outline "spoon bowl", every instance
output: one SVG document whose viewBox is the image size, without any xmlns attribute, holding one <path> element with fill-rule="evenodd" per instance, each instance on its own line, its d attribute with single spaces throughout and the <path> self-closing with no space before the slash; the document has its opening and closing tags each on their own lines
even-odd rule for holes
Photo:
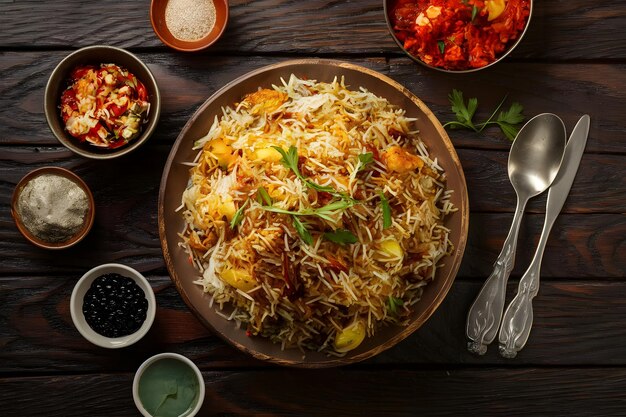
<svg viewBox="0 0 626 417">
<path fill-rule="evenodd" d="M 566 142 L 566 133 L 564 124 L 558 116 L 550 113 L 545 113 L 536 116 L 524 125 L 518 134 L 511 148 L 508 161 L 508 174 L 511 182 L 517 193 L 531 197 L 538 195 L 549 187 L 558 173 Z"/>
<path fill-rule="evenodd" d="M 510 231 L 504 243 L 503 248 L 494 265 L 493 271 L 485 283 L 469 311 L 466 326 L 466 336 L 470 339 L 467 349 L 482 356 L 486 351 L 488 346 L 496 337 L 503 313 L 507 282 L 514 265 L 517 238 L 522 216 L 528 200 L 549 188 L 558 173 L 564 153 L 566 142 L 566 129 L 561 119 L 552 113 L 543 113 L 532 118 L 524 125 L 516 137 L 510 151 L 508 162 L 508 173 L 517 197 L 517 204 Z"/>
</svg>

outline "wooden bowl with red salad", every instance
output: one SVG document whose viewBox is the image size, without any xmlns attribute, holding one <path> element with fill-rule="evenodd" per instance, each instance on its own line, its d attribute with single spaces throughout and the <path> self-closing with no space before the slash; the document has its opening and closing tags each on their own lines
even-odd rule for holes
<svg viewBox="0 0 626 417">
<path fill-rule="evenodd" d="M 398 45 L 415 61 L 433 69 L 449 72 L 471 72 L 486 68 L 498 62 L 512 51 L 522 38 L 529 24 L 532 13 L 532 0 L 385 0 L 384 4 L 386 20 L 391 34 Z"/>
<path fill-rule="evenodd" d="M 131 53 L 119 48 L 108 46 L 90 46 L 76 51 L 64 58 L 53 71 L 46 86 L 44 106 L 47 121 L 53 133 L 62 144 L 77 154 L 94 159 L 108 159 L 120 156 L 130 152 L 144 143 L 153 133 L 160 115 L 160 96 L 158 87 L 154 78 L 147 66 Z"/>
</svg>

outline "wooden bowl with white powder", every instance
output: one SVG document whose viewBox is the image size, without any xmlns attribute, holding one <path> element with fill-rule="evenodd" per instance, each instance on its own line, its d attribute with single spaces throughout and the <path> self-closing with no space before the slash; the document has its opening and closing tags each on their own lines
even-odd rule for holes
<svg viewBox="0 0 626 417">
<path fill-rule="evenodd" d="M 155 33 L 165 45 L 180 51 L 189 52 L 198 51 L 208 47 L 216 42 L 225 30 L 229 14 L 228 0 L 151 0 L 150 19 Z"/>
<path fill-rule="evenodd" d="M 60 167 L 50 166 L 40 168 L 30 172 L 17 184 L 12 197 L 11 213 L 18 229 L 26 239 L 35 245 L 47 249 L 63 249 L 75 245 L 87 235 L 93 224 L 95 213 L 95 207 L 93 195 L 82 179 L 72 172 Z"/>
</svg>

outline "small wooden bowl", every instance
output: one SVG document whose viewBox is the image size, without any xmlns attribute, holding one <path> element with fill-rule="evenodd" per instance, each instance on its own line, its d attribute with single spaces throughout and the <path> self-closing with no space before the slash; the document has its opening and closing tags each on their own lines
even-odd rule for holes
<svg viewBox="0 0 626 417">
<path fill-rule="evenodd" d="M 170 31 L 166 24 L 165 15 L 166 8 L 169 0 L 152 0 L 150 8 L 150 18 L 153 29 L 155 33 L 164 44 L 179 51 L 188 52 L 195 52 L 207 48 L 216 42 L 221 36 L 225 30 L 229 16 L 229 9 L 228 0 L 213 0 L 216 11 L 216 15 L 215 24 L 210 32 L 203 38 L 193 41 L 187 41 L 176 38 Z"/>
<path fill-rule="evenodd" d="M 115 158 L 129 153 L 141 146 L 148 140 L 155 130 L 160 117 L 160 111 L 161 105 L 160 94 L 156 80 L 147 66 L 135 55 L 123 49 L 105 45 L 94 45 L 79 49 L 71 53 L 58 64 L 51 74 L 46 86 L 44 96 L 44 110 L 47 122 L 52 132 L 61 144 L 77 154 L 87 158 L 101 160 Z M 103 63 L 111 63 L 119 65 L 132 73 L 143 83 L 147 90 L 150 107 L 147 118 L 140 135 L 125 145 L 115 149 L 104 148 L 98 147 L 86 142 L 81 142 L 66 131 L 60 112 L 60 101 L 62 93 L 67 87 L 71 71 L 78 65 L 99 65 Z"/>
<path fill-rule="evenodd" d="M 80 177 L 68 170 L 60 167 L 49 166 L 37 169 L 30 172 L 19 181 L 12 196 L 11 213 L 18 229 L 27 240 L 36 246 L 47 249 L 64 249 L 73 246 L 82 240 L 88 233 L 93 225 L 95 214 L 95 205 L 93 196 L 89 188 Z M 17 209 L 18 199 L 23 189 L 28 182 L 41 175 L 50 174 L 66 178 L 78 185 L 87 195 L 89 207 L 82 227 L 76 234 L 66 241 L 58 242 L 48 242 L 33 235 L 24 224 Z"/>
</svg>

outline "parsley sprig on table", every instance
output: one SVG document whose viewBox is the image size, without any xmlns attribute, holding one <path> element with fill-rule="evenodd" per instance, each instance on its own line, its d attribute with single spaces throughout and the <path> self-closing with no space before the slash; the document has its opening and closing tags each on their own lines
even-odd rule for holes
<svg viewBox="0 0 626 417">
<path fill-rule="evenodd" d="M 523 106 L 517 102 L 512 103 L 509 109 L 498 112 L 502 107 L 508 96 L 505 96 L 497 107 L 486 121 L 478 123 L 474 123 L 473 118 L 478 106 L 478 102 L 477 98 L 470 98 L 466 105 L 462 92 L 458 90 L 454 89 L 448 97 L 452 107 L 452 111 L 455 113 L 457 120 L 448 122 L 444 124 L 444 128 L 449 127 L 453 129 L 458 128 L 464 128 L 472 130 L 478 133 L 482 132 L 487 126 L 497 125 L 510 141 L 514 140 L 525 118 L 523 114 Z"/>
</svg>

